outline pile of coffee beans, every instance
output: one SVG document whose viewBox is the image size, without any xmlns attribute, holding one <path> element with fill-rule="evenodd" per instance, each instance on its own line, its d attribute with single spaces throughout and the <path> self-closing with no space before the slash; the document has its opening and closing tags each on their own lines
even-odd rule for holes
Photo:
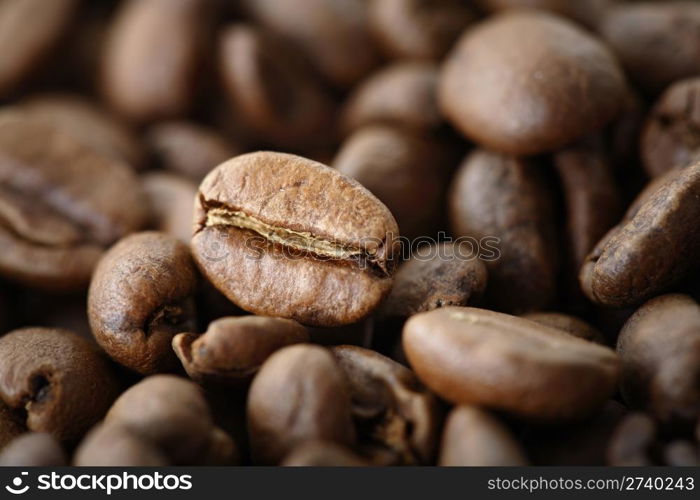
<svg viewBox="0 0 700 500">
<path fill-rule="evenodd" d="M 0 465 L 32 466 L 285 465 L 289 466 L 498 465 L 700 465 L 700 3 L 692 0 L 0 0 Z"/>
</svg>

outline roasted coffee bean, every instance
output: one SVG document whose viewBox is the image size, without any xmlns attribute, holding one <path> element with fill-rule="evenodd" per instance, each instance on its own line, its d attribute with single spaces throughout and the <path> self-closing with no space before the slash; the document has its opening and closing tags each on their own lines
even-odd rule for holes
<svg viewBox="0 0 700 500">
<path fill-rule="evenodd" d="M 461 33 L 475 18 L 475 14 L 463 0 L 432 0 L 428 2 L 421 0 L 376 0 L 370 2 L 370 25 L 384 53 L 390 57 L 404 59 L 418 59 L 441 60 Z"/>
<path fill-rule="evenodd" d="M 615 466 L 644 466 L 653 465 L 651 454 L 656 438 L 657 429 L 653 420 L 648 415 L 641 413 L 631 413 L 620 423 L 610 441 L 607 456 L 608 464 Z"/>
<path fill-rule="evenodd" d="M 204 43 L 208 22 L 208 8 L 211 4 L 206 0 L 128 0 L 121 4 L 109 33 L 102 59 L 102 70 L 101 85 L 104 96 L 114 109 L 129 119 L 136 121 L 151 121 L 182 116 L 187 112 L 194 94 L 201 60 L 205 52 Z"/>
<path fill-rule="evenodd" d="M 411 257 L 400 266 L 396 274 L 394 286 L 388 297 L 379 308 L 378 315 L 384 317 L 407 318 L 415 314 L 447 306 L 466 306 L 478 304 L 487 285 L 487 270 L 472 246 L 456 242 L 446 243 L 419 246 Z"/>
<path fill-rule="evenodd" d="M 188 247 L 171 236 L 155 232 L 143 232 L 126 237 L 109 250 L 96 268 L 89 290 L 88 301 L 88 313 L 92 330 L 96 340 L 112 358 L 121 364 L 141 374 L 148 374 L 175 369 L 179 364 L 171 346 L 173 335 L 185 331 L 193 331 L 196 325 L 195 320 L 193 295 L 196 287 L 197 275 Z"/>
<path fill-rule="evenodd" d="M 700 160 L 700 78 L 692 78 L 674 83 L 663 93 L 650 113 L 645 125 L 641 143 L 643 164 L 647 173 L 652 177 L 657 177 L 675 168 L 681 168 Z"/>
<path fill-rule="evenodd" d="M 632 306 L 664 291 L 686 277 L 698 264 L 697 256 L 700 249 L 700 230 L 696 230 L 696 222 L 700 216 L 700 162 L 675 173 L 672 173 L 659 184 L 654 185 L 654 190 L 643 192 L 630 208 L 625 219 L 605 236 L 587 258 L 580 274 L 581 285 L 588 298 L 599 304 L 614 307 Z"/>
<path fill-rule="evenodd" d="M 240 156 L 219 166 L 207 176 L 201 185 L 195 211 L 195 235 L 192 241 L 193 254 L 202 272 L 219 290 L 240 307 L 256 314 L 290 318 L 309 325 L 334 326 L 353 323 L 368 315 L 388 293 L 391 288 L 394 262 L 399 252 L 398 230 L 395 220 L 387 208 L 360 184 L 321 164 L 296 156 L 278 153 L 264 152 Z"/>
<path fill-rule="evenodd" d="M 517 12 L 495 16 L 467 31 L 450 54 L 443 69 L 438 92 L 439 104 L 444 114 L 461 132 L 481 145 L 505 153 L 520 155 L 536 154 L 555 150 L 580 137 L 598 129 L 613 118 L 620 109 L 626 90 L 624 76 L 612 54 L 602 43 L 566 20 L 545 13 Z"/>
<path fill-rule="evenodd" d="M 621 391 L 625 400 L 631 407 L 647 410 L 663 421 L 683 420 L 693 423 L 700 417 L 700 305 L 687 295 L 672 294 L 654 298 L 642 306 L 627 322 L 620 333 L 617 348 L 622 364 Z"/>
<path fill-rule="evenodd" d="M 223 86 L 234 113 L 238 114 L 238 119 L 255 132 L 263 144 L 297 148 L 301 145 L 307 147 L 327 143 L 333 134 L 331 129 L 334 107 L 332 99 L 310 68 L 306 65 L 302 55 L 294 51 L 292 47 L 262 31 L 248 25 L 234 25 L 223 32 L 220 39 L 219 65 Z"/>
<path fill-rule="evenodd" d="M 581 418 L 589 415 L 602 406 L 614 390 L 619 370 L 617 356 L 610 349 L 576 338 L 561 331 L 520 318 L 482 309 L 448 307 L 412 316 L 403 329 L 403 344 L 408 360 L 422 382 L 442 397 L 456 404 L 472 404 L 505 411 L 530 419 L 545 420 L 561 420 Z"/>
<path fill-rule="evenodd" d="M 613 0 L 500 0 L 476 0 L 476 3 L 488 12 L 495 12 L 512 9 L 532 8 L 536 9 L 547 10 L 562 16 L 568 17 L 587 26 L 595 27 L 611 4 Z"/>
<path fill-rule="evenodd" d="M 317 467 L 355 467 L 368 466 L 369 464 L 344 447 L 332 442 L 316 441 L 310 441 L 301 444 L 292 450 L 280 465 L 284 466 Z"/>
<path fill-rule="evenodd" d="M 254 463 L 267 464 L 277 464 L 297 446 L 307 441 L 325 440 L 344 445 L 353 445 L 355 436 L 351 415 L 350 389 L 343 371 L 329 351 L 322 347 L 310 345 L 297 345 L 284 348 L 276 352 L 266 361 L 251 385 L 248 401 L 248 427 Z"/>
<path fill-rule="evenodd" d="M 438 66 L 433 63 L 410 61 L 394 63 L 379 70 L 361 82 L 352 92 L 345 103 L 341 118 L 343 132 L 350 133 L 369 124 L 389 124 L 393 126 L 409 128 L 421 131 L 429 131 L 437 129 L 444 122 L 437 105 Z"/>
<path fill-rule="evenodd" d="M 191 239 L 193 230 L 192 225 L 192 213 L 198 189 L 197 185 L 190 180 L 181 176 L 163 172 L 152 172 L 142 176 L 143 188 L 147 198 L 151 214 L 151 227 L 176 238 L 188 244 Z"/>
<path fill-rule="evenodd" d="M 54 467 L 67 465 L 66 453 L 51 434 L 38 432 L 40 433 L 27 433 L 18 437 L 5 446 L 0 453 L 0 466 L 5 467 Z"/>
<path fill-rule="evenodd" d="M 283 319 L 253 316 L 221 318 L 211 323 L 205 333 L 201 336 L 191 333 L 178 334 L 173 339 L 173 347 L 189 376 L 196 381 L 223 384 L 242 385 L 252 379 L 266 359 L 274 352 L 288 345 L 309 342 L 309 331 L 295 321 Z"/>
<path fill-rule="evenodd" d="M 394 464 L 426 464 L 433 460 L 441 417 L 437 399 L 423 386 L 409 369 L 374 351 L 355 346 L 344 345 L 332 348 L 332 352 L 346 375 L 350 385 L 353 417 L 357 431 L 359 446 L 371 462 L 386 460 Z"/>
<path fill-rule="evenodd" d="M 530 160 L 512 158 L 477 149 L 467 157 L 453 180 L 449 198 L 451 227 L 455 236 L 473 238 L 489 251 L 489 258 L 484 259 L 489 272 L 489 283 L 487 291 L 487 301 L 495 307 L 510 312 L 520 312 L 545 308 L 552 300 L 555 293 L 558 256 L 555 245 L 553 211 L 551 204 L 552 195 L 539 165 Z"/>
<path fill-rule="evenodd" d="M 372 70 L 379 61 L 377 51 L 368 28 L 368 16 L 369 2 L 362 0 L 244 0 L 242 3 L 255 21 L 290 40 L 304 50 L 306 54 L 323 76 L 340 87 L 348 87 L 355 83 Z"/>
<path fill-rule="evenodd" d="M 697 444 L 687 441 L 678 440 L 671 443 L 664 448 L 663 452 L 664 464 L 671 466 L 681 466 L 685 467 L 694 466 L 700 466 L 700 449 Z"/>
<path fill-rule="evenodd" d="M 92 148 L 97 152 L 118 161 L 124 162 L 135 168 L 144 167 L 144 153 L 141 145 L 129 128 L 116 117 L 100 107 L 97 103 L 92 102 L 78 95 L 58 93 L 37 96 L 21 102 L 20 109 L 27 116 L 46 123 L 72 136 L 77 140 Z"/>
<path fill-rule="evenodd" d="M 40 328 L 26 328 L 11 332 L 0 338 L 0 396 L 8 406 L 23 417 L 27 430 L 49 433 L 61 442 L 74 443 L 95 423 L 102 418 L 118 393 L 119 384 L 111 367 L 98 350 L 88 341 L 67 330 Z"/>
<path fill-rule="evenodd" d="M 3 449 L 9 443 L 17 437 L 26 432 L 26 427 L 17 414 L 11 409 L 0 399 L 0 449 Z"/>
<path fill-rule="evenodd" d="M 642 89 L 651 94 L 658 93 L 671 83 L 680 79 L 697 75 L 700 71 L 700 4 L 693 1 L 666 1 L 662 2 L 622 3 L 607 10 L 599 28 L 603 36 L 619 58 L 633 82 Z"/>
<path fill-rule="evenodd" d="M 443 434 L 439 460 L 439 465 L 444 466 L 522 466 L 528 463 L 520 446 L 505 426 L 494 417 L 488 413 L 477 408 L 468 406 L 457 406 L 448 416 Z"/>
<path fill-rule="evenodd" d="M 127 166 L 98 154 L 69 135 L 19 112 L 7 111 L 0 114 L 0 242 L 0 274 L 28 286 L 52 290 L 86 289 L 92 271 L 104 248 L 120 237 L 141 227 L 146 219 L 143 194 L 135 176 Z"/>
<path fill-rule="evenodd" d="M 119 397 L 107 414 L 104 424 L 123 426 L 141 439 L 151 443 L 173 464 L 211 464 L 211 449 L 228 450 L 230 461 L 234 458 L 235 446 L 225 434 L 213 424 L 209 408 L 201 390 L 196 384 L 181 378 L 170 375 L 156 375 L 147 378 L 130 388 Z M 222 446 L 222 439 L 229 442 L 226 446 Z M 218 457 L 214 464 L 221 462 L 222 457 Z"/>
<path fill-rule="evenodd" d="M 155 444 L 131 431 L 125 426 L 114 424 L 108 424 L 102 423 L 91 430 L 77 448 L 72 464 L 76 466 L 129 467 L 133 466 L 150 467 L 172 465 Z"/>
<path fill-rule="evenodd" d="M 13 91 L 37 69 L 67 30 L 80 0 L 53 0 L 49 2 L 42 0 L 4 0 L 0 5 L 0 44 L 3 48 L 3 55 L 0 59 L 0 96 L 4 97 Z"/>
<path fill-rule="evenodd" d="M 562 313 L 554 312 L 538 312 L 534 313 L 528 313 L 522 317 L 532 321 L 561 330 L 573 336 L 593 342 L 605 345 L 606 341 L 604 335 L 594 327 L 586 322 L 574 316 Z"/>
<path fill-rule="evenodd" d="M 381 200 L 396 218 L 402 235 L 410 239 L 435 233 L 439 224 L 445 188 L 446 167 L 440 163 L 440 156 L 444 154 L 438 143 L 418 134 L 392 127 L 376 125 L 359 129 L 344 142 L 332 164 L 338 171 L 356 180 Z"/>
<path fill-rule="evenodd" d="M 150 129 L 147 135 L 146 140 L 157 164 L 163 168 L 188 177 L 195 181 L 199 182 L 215 167 L 240 153 L 239 148 L 231 143 L 215 129 L 211 129 L 191 122 L 183 121 L 172 121 L 156 124 Z"/>
</svg>

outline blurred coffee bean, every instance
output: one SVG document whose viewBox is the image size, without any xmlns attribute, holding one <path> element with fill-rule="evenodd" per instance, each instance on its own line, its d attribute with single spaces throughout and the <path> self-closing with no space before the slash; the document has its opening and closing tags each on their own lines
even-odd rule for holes
<svg viewBox="0 0 700 500">
<path fill-rule="evenodd" d="M 172 336 L 180 332 L 194 331 L 196 326 L 193 297 L 197 281 L 197 273 L 187 246 L 174 238 L 158 232 L 143 232 L 126 237 L 109 250 L 96 268 L 90 287 L 88 298 L 88 312 L 92 331 L 98 343 L 117 362 L 141 374 L 150 374 L 174 369 L 180 365 L 171 347 Z"/>
<path fill-rule="evenodd" d="M 607 343 L 603 334 L 591 325 L 577 317 L 562 313 L 554 312 L 536 312 L 523 315 L 524 318 L 550 327 L 556 328 L 576 337 L 603 345 Z"/>
<path fill-rule="evenodd" d="M 55 467 L 67 465 L 67 460 L 65 452 L 55 438 L 47 433 L 37 432 L 31 433 L 31 432 L 22 435 L 11 441 L 8 445 L 4 447 L 0 453 L 0 466 L 5 467 Z"/>
<path fill-rule="evenodd" d="M 607 453 L 608 465 L 619 466 L 644 466 L 653 465 L 652 453 L 656 438 L 656 425 L 650 417 L 642 413 L 631 413 L 620 423 L 611 438 Z"/>
<path fill-rule="evenodd" d="M 700 449 L 697 444 L 689 441 L 683 441 L 679 440 L 671 443 L 665 447 L 663 451 L 664 463 L 669 466 L 696 467 L 700 466 Z"/>
<path fill-rule="evenodd" d="M 170 462 L 156 446 L 148 440 L 131 431 L 125 426 L 117 424 L 101 423 L 93 428 L 86 436 L 77 449 L 72 464 L 76 466 L 105 467 L 154 467 L 171 465 Z"/>
<path fill-rule="evenodd" d="M 166 172 L 151 172 L 142 177 L 143 188 L 149 204 L 151 215 L 151 222 L 150 226 L 154 229 L 174 237 L 187 244 L 191 239 L 193 231 L 192 220 L 192 214 L 197 193 L 197 184 L 187 178 Z"/>
<path fill-rule="evenodd" d="M 4 449 L 8 444 L 16 438 L 26 432 L 26 427 L 17 414 L 0 399 L 0 449 Z"/>
<path fill-rule="evenodd" d="M 489 12 L 498 12 L 513 9 L 532 8 L 536 9 L 547 10 L 562 16 L 570 18 L 589 27 L 595 27 L 609 7 L 616 0 L 500 0 L 476 0 L 477 5 L 481 6 L 485 10 Z"/>
<path fill-rule="evenodd" d="M 280 465 L 285 466 L 310 467 L 355 467 L 368 466 L 369 464 L 344 447 L 333 442 L 317 441 L 309 441 L 299 445 L 291 451 Z"/>
</svg>

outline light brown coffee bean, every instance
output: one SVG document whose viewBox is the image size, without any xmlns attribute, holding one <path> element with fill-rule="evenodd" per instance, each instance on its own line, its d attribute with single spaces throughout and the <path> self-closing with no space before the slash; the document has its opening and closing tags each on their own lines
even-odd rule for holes
<svg viewBox="0 0 700 500">
<path fill-rule="evenodd" d="M 116 424 L 101 423 L 92 429 L 80 444 L 75 453 L 72 464 L 76 466 L 103 467 L 154 467 L 171 465 L 170 461 L 163 454 L 154 444 L 128 429 L 128 427 Z"/>
<path fill-rule="evenodd" d="M 144 232 L 132 235 L 122 240 L 108 251 L 95 270 L 88 294 L 88 313 L 92 330 L 95 338 L 109 356 L 121 364 L 141 374 L 150 374 L 174 369 L 180 365 L 171 347 L 172 337 L 179 332 L 194 330 L 195 318 L 193 297 L 197 282 L 197 273 L 187 246 L 174 238 L 158 232 Z"/>
<path fill-rule="evenodd" d="M 166 172 L 149 172 L 142 177 L 142 185 L 150 208 L 151 218 L 151 228 L 174 237 L 188 244 L 191 239 L 193 231 L 192 222 L 192 214 L 198 190 L 197 184 L 187 178 Z"/>
<path fill-rule="evenodd" d="M 677 420 L 695 422 L 700 415 L 700 305 L 687 295 L 672 294 L 654 298 L 642 306 L 627 322 L 620 333 L 617 348 L 622 364 L 621 392 L 626 402 L 632 407 L 646 410 L 663 421 Z"/>
<path fill-rule="evenodd" d="M 292 450 L 280 465 L 294 467 L 357 467 L 368 466 L 369 464 L 344 447 L 332 442 L 318 441 L 310 441 L 301 444 Z"/>
<path fill-rule="evenodd" d="M 586 340 L 604 345 L 606 344 L 605 336 L 593 326 L 577 317 L 562 313 L 554 312 L 534 312 L 522 316 L 526 319 L 561 330 L 573 336 Z"/>
<path fill-rule="evenodd" d="M 601 19 L 613 0 L 499 0 L 476 0 L 476 3 L 488 12 L 496 12 L 514 9 L 518 9 L 529 8 L 534 9 L 547 10 L 562 16 L 568 17 L 589 27 L 595 27 Z"/>
<path fill-rule="evenodd" d="M 393 265 L 399 250 L 397 225 L 389 210 L 360 184 L 321 164 L 296 156 L 278 153 L 262 152 L 240 156 L 219 166 L 206 177 L 201 186 L 195 212 L 196 231 L 192 241 L 193 254 L 202 272 L 219 290 L 240 307 L 255 314 L 290 318 L 307 325 L 336 326 L 356 322 L 369 314 L 389 292 L 393 279 Z"/>
<path fill-rule="evenodd" d="M 458 406 L 449 413 L 442 437 L 442 442 L 438 465 L 443 466 L 522 466 L 529 464 L 522 449 L 506 427 L 494 417 L 488 413 L 477 408 L 469 406 Z"/>
<path fill-rule="evenodd" d="M 617 357 L 612 350 L 574 337 L 561 331 L 520 318 L 482 309 L 448 307 L 412 316 L 403 329 L 403 346 L 408 360 L 422 382 L 442 397 L 456 404 L 472 404 L 506 411 L 525 418 L 545 420 L 561 420 L 582 418 L 591 414 L 603 405 L 615 388 L 619 369 Z"/>
<path fill-rule="evenodd" d="M 248 399 L 248 427 L 254 464 L 277 464 L 297 446 L 307 441 L 325 440 L 344 445 L 354 444 L 355 434 L 351 417 L 350 391 L 344 373 L 329 351 L 321 347 L 309 345 L 297 345 L 283 348 L 272 355 L 265 363 L 252 383 Z"/>
<path fill-rule="evenodd" d="M 27 328 L 12 331 L 0 338 L 0 359 L 4 360 L 0 366 L 0 396 L 7 405 L 23 417 L 27 430 L 50 433 L 59 441 L 74 444 L 93 425 L 102 418 L 118 393 L 119 384 L 112 368 L 92 343 L 67 330 L 43 328 Z"/>
<path fill-rule="evenodd" d="M 700 466 L 700 448 L 698 448 L 697 444 L 689 441 L 680 440 L 676 440 L 667 445 L 663 451 L 663 456 L 665 464 L 671 466 L 690 467 L 694 466 L 695 467 Z"/>
<path fill-rule="evenodd" d="M 68 465 L 66 455 L 61 446 L 54 437 L 47 433 L 37 432 L 29 432 L 18 437 L 5 446 L 0 453 L 0 466 L 5 467 L 56 467 Z"/>
<path fill-rule="evenodd" d="M 619 424 L 610 441 L 607 454 L 608 465 L 617 466 L 646 466 L 653 465 L 651 457 L 651 450 L 656 438 L 657 428 L 652 418 L 642 413 L 631 413 Z"/>
<path fill-rule="evenodd" d="M 221 318 L 209 324 L 207 331 L 201 336 L 190 333 L 177 334 L 173 339 L 173 347 L 189 376 L 198 382 L 224 384 L 239 386 L 244 385 L 253 378 L 267 358 L 276 351 L 286 346 L 309 341 L 309 331 L 295 321 L 277 318 L 253 316 Z"/>
</svg>

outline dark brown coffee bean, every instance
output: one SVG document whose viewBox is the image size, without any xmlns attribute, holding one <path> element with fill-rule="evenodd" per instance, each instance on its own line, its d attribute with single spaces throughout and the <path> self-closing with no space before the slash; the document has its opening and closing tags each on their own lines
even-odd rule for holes
<svg viewBox="0 0 700 500">
<path fill-rule="evenodd" d="M 189 244 L 193 233 L 192 222 L 192 214 L 198 190 L 198 186 L 192 181 L 181 176 L 163 172 L 152 172 L 142 176 L 143 186 L 151 213 L 151 227 Z"/>
<path fill-rule="evenodd" d="M 0 115 L 0 246 L 0 274 L 29 286 L 52 290 L 84 289 L 88 284 L 92 271 L 104 248 L 120 237 L 141 227 L 146 221 L 143 193 L 133 172 L 125 165 L 98 154 L 69 135 L 18 112 L 6 111 Z"/>
<path fill-rule="evenodd" d="M 74 466 L 106 467 L 130 467 L 134 466 L 147 467 L 154 467 L 171 465 L 170 461 L 154 444 L 135 433 L 130 431 L 126 426 L 102 423 L 91 430 L 77 448 L 73 461 Z"/>
<path fill-rule="evenodd" d="M 195 212 L 196 231 L 192 241 L 193 254 L 203 273 L 219 290 L 240 307 L 256 314 L 291 318 L 308 325 L 333 326 L 353 323 L 368 315 L 388 293 L 392 284 L 393 265 L 399 249 L 396 222 L 386 207 L 360 184 L 321 164 L 296 156 L 278 153 L 262 152 L 240 156 L 219 166 L 206 177 L 201 186 Z"/>
<path fill-rule="evenodd" d="M 333 354 L 348 378 L 352 401 L 352 412 L 358 436 L 359 446 L 370 461 L 376 463 L 388 459 L 390 464 L 425 464 L 433 461 L 441 418 L 437 399 L 423 386 L 409 369 L 374 351 L 354 346 L 345 345 L 332 348 Z"/>
<path fill-rule="evenodd" d="M 197 280 L 196 270 L 187 246 L 174 238 L 158 232 L 144 232 L 132 235 L 122 240 L 109 250 L 96 268 L 89 290 L 88 301 L 88 313 L 92 330 L 97 341 L 112 358 L 121 364 L 142 374 L 148 374 L 175 369 L 179 364 L 171 346 L 172 337 L 179 332 L 195 330 L 193 296 Z"/>
<path fill-rule="evenodd" d="M 9 407 L 26 416 L 26 428 L 32 431 L 49 433 L 61 442 L 74 443 L 94 424 L 103 417 L 118 392 L 118 383 L 110 365 L 90 342 L 67 330 L 40 328 L 27 328 L 13 331 L 0 338 L 0 359 L 4 360 L 0 366 L 0 396 Z"/>
<path fill-rule="evenodd" d="M 664 2 L 646 2 L 635 4 L 621 4 L 608 10 L 601 22 L 600 31 L 621 61 L 632 81 L 648 93 L 658 93 L 671 83 L 680 79 L 697 75 L 700 71 L 700 4 L 693 1 L 666 1 Z"/>
<path fill-rule="evenodd" d="M 121 395 L 110 409 L 105 420 L 106 425 L 116 425 L 123 426 L 141 439 L 151 443 L 173 464 L 206 463 L 206 459 L 211 457 L 211 447 L 221 449 L 222 432 L 213 425 L 209 408 L 201 390 L 197 385 L 182 378 L 169 375 L 156 375 L 147 378 L 132 387 Z M 229 442 L 228 449 L 233 452 L 234 446 Z M 230 441 L 230 438 L 224 435 L 223 439 Z"/>
<path fill-rule="evenodd" d="M 331 354 L 323 347 L 308 345 L 297 345 L 284 348 L 276 352 L 267 360 L 254 380 L 250 389 L 248 401 L 248 427 L 254 463 L 277 464 L 297 446 L 307 441 L 324 440 L 350 446 L 354 441 L 354 431 L 351 416 L 350 391 L 344 373 Z"/>
<path fill-rule="evenodd" d="M 355 83 L 372 70 L 378 62 L 377 50 L 368 29 L 368 15 L 369 3 L 365 0 L 243 0 L 243 4 L 255 21 L 290 40 L 302 48 L 321 74 L 338 86 L 348 87 Z"/>
<path fill-rule="evenodd" d="M 698 264 L 697 256 L 700 249 L 700 231 L 696 229 L 696 222 L 700 216 L 700 162 L 664 178 L 657 190 L 641 193 L 639 201 L 632 204 L 625 219 L 605 236 L 587 258 L 580 274 L 581 285 L 588 298 L 601 305 L 616 307 L 624 307 L 637 304 L 664 291 L 686 277 Z"/>
<path fill-rule="evenodd" d="M 460 0 L 376 0 L 370 3 L 370 25 L 385 54 L 392 58 L 441 60 L 461 33 L 475 18 L 475 14 L 467 3 Z"/>
<path fill-rule="evenodd" d="M 494 417 L 488 413 L 477 408 L 468 406 L 457 406 L 448 416 L 443 434 L 439 460 L 439 466 L 523 466 L 529 464 L 523 452 L 519 445 L 506 427 Z"/>
<path fill-rule="evenodd" d="M 205 333 L 200 336 L 190 333 L 177 334 L 173 339 L 173 347 L 189 376 L 196 381 L 222 384 L 241 385 L 251 380 L 264 362 L 271 354 L 285 346 L 309 341 L 309 331 L 293 320 L 254 316 L 221 318 L 211 323 Z"/>
<path fill-rule="evenodd" d="M 680 466 L 685 467 L 696 466 L 694 467 L 700 466 L 700 448 L 698 448 L 697 444 L 689 441 L 678 440 L 672 442 L 664 448 L 663 454 L 665 464 L 671 466 Z"/>
<path fill-rule="evenodd" d="M 626 90 L 624 76 L 615 59 L 603 44 L 566 20 L 545 13 L 517 12 L 496 16 L 467 31 L 450 54 L 443 69 L 438 92 L 439 103 L 443 112 L 458 129 L 481 145 L 495 150 L 517 155 L 537 154 L 558 149 L 578 138 L 598 129 L 613 118 L 620 109 Z"/>
<path fill-rule="evenodd" d="M 433 62 L 398 62 L 384 67 L 364 80 L 355 88 L 346 101 L 341 118 L 343 132 L 349 133 L 370 124 L 387 124 L 424 131 L 432 131 L 444 123 L 437 104 L 438 68 Z"/>
<path fill-rule="evenodd" d="M 602 333 L 586 322 L 574 316 L 562 313 L 554 312 L 536 312 L 523 315 L 524 318 L 550 327 L 556 328 L 576 337 L 593 342 L 605 345 L 606 341 Z"/>
<path fill-rule="evenodd" d="M 370 465 L 351 451 L 335 443 L 322 441 L 310 441 L 301 444 L 292 450 L 280 465 L 284 466 L 311 467 L 358 467 Z"/>
<path fill-rule="evenodd" d="M 463 306 L 474 305 L 479 302 L 487 284 L 487 273 L 486 268 L 471 245 L 455 242 L 420 246 L 410 258 L 399 267 L 392 290 L 388 297 L 382 304 L 378 312 L 380 316 L 389 317 L 407 318 L 415 314 L 447 306 Z"/>
<path fill-rule="evenodd" d="M 147 134 L 146 140 L 159 166 L 188 177 L 195 181 L 200 182 L 213 168 L 240 153 L 240 148 L 232 144 L 216 130 L 193 123 L 184 121 L 173 121 L 158 124 L 152 127 Z"/>
<path fill-rule="evenodd" d="M 663 421 L 683 420 L 693 422 L 700 416 L 700 305 L 687 295 L 672 294 L 658 297 L 644 304 L 627 322 L 620 333 L 617 348 L 622 364 L 621 392 L 625 400 L 631 407 L 648 410 Z"/>
<path fill-rule="evenodd" d="M 352 135 L 343 143 L 332 164 L 338 171 L 356 180 L 381 200 L 396 218 L 402 235 L 410 239 L 434 234 L 439 224 L 445 188 L 446 167 L 439 157 L 443 154 L 438 143 L 418 134 L 393 127 L 376 125 L 362 128 Z"/>
<path fill-rule="evenodd" d="M 72 136 L 77 140 L 92 148 L 97 152 L 116 160 L 124 162 L 135 168 L 144 167 L 144 153 L 141 145 L 128 127 L 117 118 L 101 108 L 96 104 L 78 95 L 70 94 L 47 94 L 31 98 L 20 103 L 21 111 L 33 119 L 45 122 Z"/>
<path fill-rule="evenodd" d="M 552 300 L 555 292 L 557 264 L 558 258 L 555 245 L 553 211 L 551 204 L 552 197 L 540 166 L 532 161 L 508 157 L 478 149 L 470 154 L 463 163 L 453 181 L 449 198 L 451 227 L 455 236 L 475 238 L 479 243 L 496 253 L 484 260 L 489 272 L 489 282 L 486 299 L 497 308 L 512 312 L 521 312 L 545 308 Z"/>
<path fill-rule="evenodd" d="M 568 17 L 585 25 L 591 27 L 595 27 L 602 17 L 613 0 L 503 0 L 476 0 L 476 3 L 489 12 L 495 12 L 513 9 L 533 8 L 536 9 L 547 10 L 562 16 Z"/>
<path fill-rule="evenodd" d="M 675 168 L 681 168 L 700 160 L 700 77 L 678 81 L 668 88 L 659 99 L 648 117 L 644 128 L 641 145 L 642 158 L 646 172 L 652 177 L 657 177 Z"/>
<path fill-rule="evenodd" d="M 456 404 L 472 404 L 506 411 L 526 418 L 543 420 L 574 419 L 588 416 L 603 405 L 614 390 L 618 375 L 618 359 L 612 350 L 574 337 L 559 330 L 535 323 L 525 319 L 480 309 L 448 307 L 413 316 L 406 324 L 403 331 L 403 345 L 408 359 L 421 381 L 443 398 Z"/>
<path fill-rule="evenodd" d="M 222 81 L 233 112 L 239 115 L 238 119 L 255 132 L 263 144 L 296 148 L 328 142 L 334 113 L 334 104 L 330 96 L 299 54 L 290 46 L 262 31 L 248 25 L 235 25 L 225 30 L 221 36 L 219 63 Z"/>
<path fill-rule="evenodd" d="M 208 23 L 208 8 L 211 4 L 206 0 L 128 0 L 121 5 L 109 33 L 102 59 L 102 69 L 101 86 L 105 97 L 114 109 L 128 118 L 137 121 L 150 121 L 182 116 L 189 110 L 195 89 L 201 57 L 204 52 L 204 39 Z"/>
<path fill-rule="evenodd" d="M 19 416 L 0 399 L 0 449 L 4 448 L 9 443 L 22 434 L 26 432 L 26 425 L 21 420 Z"/>
<path fill-rule="evenodd" d="M 0 454 L 0 466 L 7 467 L 55 467 L 68 465 L 66 455 L 59 443 L 49 433 L 27 433 L 16 438 L 3 448 Z"/>
<path fill-rule="evenodd" d="M 0 5 L 0 45 L 3 49 L 3 55 L 0 59 L 0 96 L 4 97 L 19 86 L 46 58 L 68 28 L 79 1 L 75 0 L 54 0 L 47 2 L 43 0 L 4 0 Z"/>
<path fill-rule="evenodd" d="M 651 449 L 656 439 L 656 424 L 648 415 L 641 413 L 631 413 L 619 424 L 610 441 L 607 455 L 608 465 L 617 466 L 644 466 L 653 465 L 651 457 Z"/>
</svg>

